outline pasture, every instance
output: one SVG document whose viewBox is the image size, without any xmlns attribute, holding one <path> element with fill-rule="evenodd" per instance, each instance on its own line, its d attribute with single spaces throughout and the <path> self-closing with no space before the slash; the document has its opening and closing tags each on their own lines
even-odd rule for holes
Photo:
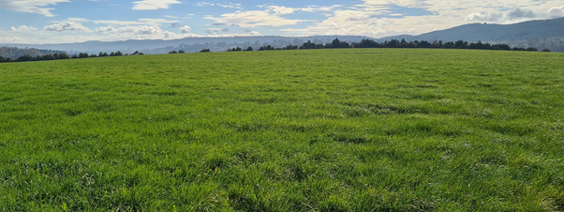
<svg viewBox="0 0 564 212">
<path fill-rule="evenodd" d="M 335 49 L 130 56 L 0 64 L 0 211 L 563 211 L 564 205 L 564 54 L 552 53 L 463 50 L 395 49 Z"/>
</svg>

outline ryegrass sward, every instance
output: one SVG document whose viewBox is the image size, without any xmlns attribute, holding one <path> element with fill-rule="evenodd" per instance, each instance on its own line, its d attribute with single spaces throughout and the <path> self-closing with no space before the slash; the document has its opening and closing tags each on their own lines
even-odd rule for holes
<svg viewBox="0 0 564 212">
<path fill-rule="evenodd" d="M 0 64 L 0 211 L 441 211 L 564 211 L 564 55 L 553 53 L 453 50 L 387 49 L 347 49 L 133 56 Z"/>
</svg>

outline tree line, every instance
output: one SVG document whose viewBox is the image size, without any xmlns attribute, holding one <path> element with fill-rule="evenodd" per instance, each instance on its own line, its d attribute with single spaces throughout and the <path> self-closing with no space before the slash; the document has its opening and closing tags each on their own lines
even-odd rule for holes
<svg viewBox="0 0 564 212">
<path fill-rule="evenodd" d="M 35 56 L 35 57 L 29 54 L 26 54 L 16 59 L 14 59 L 7 57 L 0 56 L 0 63 L 11 62 L 20 62 L 39 61 L 56 60 L 69 59 L 88 58 L 97 57 L 120 56 L 127 56 L 130 54 L 124 54 L 120 51 L 112 52 L 109 54 L 105 52 L 100 52 L 99 54 L 95 54 L 81 53 L 72 55 L 72 56 L 68 54 L 63 52 L 61 53 L 47 54 Z M 145 55 L 138 51 L 136 51 L 130 55 Z"/>
<path fill-rule="evenodd" d="M 350 48 L 428 48 L 451 49 L 470 49 L 493 50 L 503 50 L 526 51 L 538 51 L 538 49 L 532 47 L 526 48 L 518 48 L 516 47 L 512 48 L 506 44 L 495 44 L 483 43 L 479 41 L 475 43 L 469 43 L 466 41 L 460 40 L 453 42 L 445 42 L 436 40 L 432 42 L 424 41 L 417 41 L 417 40 L 408 42 L 404 39 L 400 40 L 393 39 L 389 41 L 379 42 L 381 43 L 368 39 L 364 39 L 360 42 L 356 42 L 350 43 L 341 41 L 337 38 L 330 43 L 322 44 L 317 44 L 309 41 L 300 46 L 294 45 L 290 45 L 276 48 L 270 45 L 262 46 L 257 51 L 280 50 L 314 49 Z M 241 51 L 241 47 L 235 47 L 237 48 L 228 49 L 228 51 Z M 550 50 L 544 48 L 543 52 L 550 52 Z"/>
<path fill-rule="evenodd" d="M 381 43 L 368 39 L 361 40 L 363 41 L 350 43 L 341 41 L 337 38 L 330 43 L 322 44 L 317 44 L 310 41 L 309 40 L 300 46 L 296 45 L 291 45 L 280 47 L 274 47 L 270 45 L 261 46 L 257 51 L 284 50 L 313 49 L 353 48 L 426 48 L 449 49 L 470 49 L 493 50 L 534 51 L 538 51 L 538 49 L 532 47 L 524 48 L 513 47 L 513 48 L 506 44 L 496 44 L 482 43 L 481 41 L 470 43 L 466 41 L 460 40 L 453 42 L 445 42 L 436 40 L 432 42 L 424 41 L 417 41 L 417 40 L 408 42 L 404 39 L 401 40 L 393 39 L 389 41 L 379 42 Z M 73 59 L 95 57 L 118 56 L 125 56 L 129 55 L 118 51 L 109 54 L 104 52 L 97 54 L 80 53 L 71 56 L 66 53 L 45 54 L 40 56 L 31 56 L 30 54 L 26 54 L 16 59 L 0 56 L 0 63 L 9 62 L 41 61 L 48 60 Z M 253 47 L 250 46 L 244 50 L 239 47 L 229 48 L 227 52 L 250 51 L 254 51 Z M 185 50 L 173 51 L 168 54 L 185 53 Z M 136 50 L 132 55 L 142 55 L 144 54 Z M 203 49 L 199 52 L 211 52 L 210 49 Z M 543 52 L 551 52 L 547 49 L 544 49 Z"/>
<path fill-rule="evenodd" d="M 175 51 L 177 50 L 173 50 L 168 53 L 169 54 L 175 54 L 179 53 L 182 54 L 186 52 L 183 50 Z M 209 49 L 202 49 L 200 52 L 200 53 L 211 52 L 211 50 Z M 239 48 L 238 46 L 237 48 Z"/>
</svg>

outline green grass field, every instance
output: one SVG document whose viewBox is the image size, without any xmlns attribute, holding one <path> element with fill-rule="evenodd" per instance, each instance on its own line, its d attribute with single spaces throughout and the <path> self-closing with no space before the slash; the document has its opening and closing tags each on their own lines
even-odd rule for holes
<svg viewBox="0 0 564 212">
<path fill-rule="evenodd" d="M 551 53 L 457 50 L 350 49 L 346 50 L 315 50 L 134 56 L 0 64 L 0 211 L 563 211 L 564 204 L 564 54 Z"/>
</svg>

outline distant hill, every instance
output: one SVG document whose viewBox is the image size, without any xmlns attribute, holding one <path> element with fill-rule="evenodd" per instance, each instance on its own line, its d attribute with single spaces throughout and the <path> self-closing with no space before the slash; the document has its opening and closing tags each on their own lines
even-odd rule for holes
<svg viewBox="0 0 564 212">
<path fill-rule="evenodd" d="M 531 21 L 508 25 L 492 24 L 482 23 L 484 24 L 469 24 L 423 34 L 417 36 L 407 35 L 403 35 L 383 38 L 378 40 L 400 39 L 403 38 L 411 40 L 426 40 L 430 41 L 437 40 L 450 41 L 463 40 L 471 42 L 482 41 L 495 41 L 522 40 L 532 38 L 543 39 L 557 37 L 564 37 L 564 18 L 559 18 L 559 19 Z"/>
<path fill-rule="evenodd" d="M 205 48 L 214 51 L 224 51 L 230 48 L 237 47 L 245 48 L 250 46 L 257 50 L 260 46 L 269 45 L 280 47 L 290 45 L 301 45 L 309 40 L 315 43 L 328 43 L 337 38 L 348 43 L 359 42 L 363 39 L 372 39 L 379 42 L 394 39 L 411 41 L 416 40 L 425 40 L 431 42 L 435 40 L 450 41 L 464 40 L 470 42 L 506 43 L 514 47 L 535 47 L 539 49 L 547 48 L 553 51 L 564 51 L 564 18 L 548 20 L 538 20 L 506 25 L 481 23 L 469 24 L 418 35 L 404 35 L 388 37 L 378 39 L 362 36 L 342 36 L 338 35 L 326 36 L 293 37 L 275 36 L 266 36 L 218 37 L 193 37 L 175 40 L 133 40 L 109 42 L 95 41 L 80 43 L 54 44 L 4 44 L 12 47 L 25 48 L 56 49 L 66 51 L 72 54 L 80 52 L 95 53 L 121 51 L 125 53 L 131 53 L 135 51 L 141 51 L 146 54 L 161 54 L 173 50 L 184 50 L 188 52 L 198 51 Z"/>
<path fill-rule="evenodd" d="M 25 48 L 57 49 L 67 51 L 71 53 L 76 52 L 86 52 L 91 53 L 119 51 L 127 53 L 139 50 L 149 54 L 158 54 L 163 53 L 167 49 L 174 49 L 180 46 L 190 46 L 191 49 L 184 49 L 188 52 L 198 51 L 204 48 L 208 48 L 214 51 L 224 51 L 235 46 L 244 47 L 252 46 L 254 49 L 264 45 L 282 46 L 291 45 L 301 45 L 309 40 L 318 43 L 329 43 L 337 37 L 342 41 L 351 42 L 358 42 L 364 39 L 371 39 L 373 38 L 362 36 L 343 36 L 333 35 L 331 36 L 286 37 L 282 36 L 262 36 L 228 37 L 194 37 L 175 40 L 134 40 L 107 42 L 97 41 L 92 41 L 81 43 L 55 44 L 10 44 L 9 46 Z"/>
<path fill-rule="evenodd" d="M 44 54 L 37 49 L 21 49 L 14 47 L 1 47 L 0 50 L 0 56 L 5 57 L 9 57 L 13 59 L 16 59 L 26 54 L 28 54 L 34 57 L 43 55 Z"/>
<path fill-rule="evenodd" d="M 34 57 L 39 56 L 41 56 L 45 54 L 49 54 L 62 53 L 66 51 L 49 50 L 45 49 L 27 48 L 7 47 L 0 47 L 0 56 L 7 58 L 8 57 L 13 58 L 11 59 L 16 59 L 26 54 L 28 54 Z"/>
<path fill-rule="evenodd" d="M 505 25 L 481 23 L 483 24 L 470 24 L 459 26 L 453 28 L 431 32 L 415 36 L 409 35 L 404 35 L 381 38 L 375 41 L 383 41 L 393 39 L 404 39 L 408 41 L 417 40 L 423 40 L 432 41 L 436 40 L 449 41 L 453 41 L 462 40 L 470 42 L 475 42 L 479 41 L 495 43 L 506 43 L 516 47 L 527 47 L 548 48 L 557 51 L 564 51 L 564 45 L 553 41 L 559 38 L 564 39 L 564 17 L 558 19 L 529 21 L 515 24 Z"/>
</svg>

